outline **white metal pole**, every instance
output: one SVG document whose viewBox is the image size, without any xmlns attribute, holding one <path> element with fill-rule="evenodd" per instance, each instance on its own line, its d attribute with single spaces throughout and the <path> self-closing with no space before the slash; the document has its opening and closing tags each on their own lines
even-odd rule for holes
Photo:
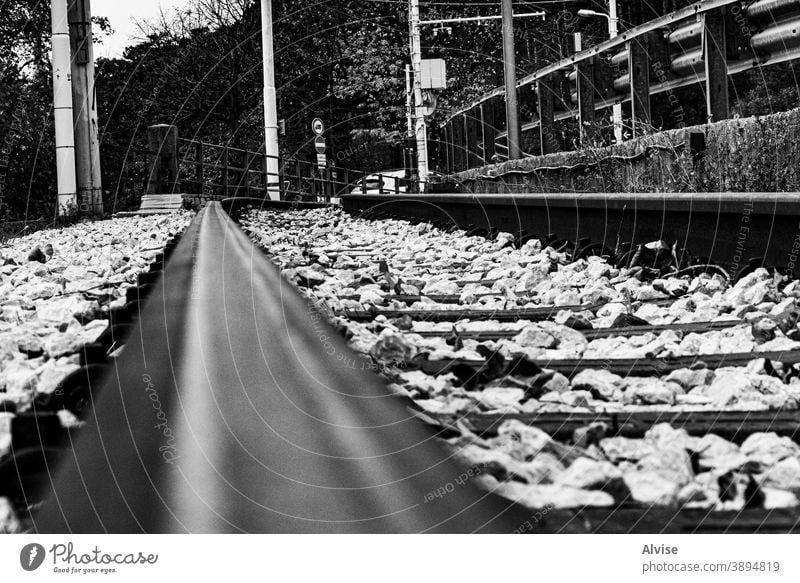
<svg viewBox="0 0 800 583">
<path fill-rule="evenodd" d="M 268 192 L 270 199 L 275 200 L 280 198 L 278 127 L 277 105 L 275 83 L 273 35 L 271 0 L 261 0 L 262 33 L 264 90 L 263 94 L 264 102 L 265 150 L 267 158 L 267 172 Z"/>
<path fill-rule="evenodd" d="M 427 142 L 427 131 L 423 107 L 423 102 L 421 78 L 421 46 L 419 0 L 410 0 L 410 26 L 411 48 L 411 58 L 413 73 L 415 104 L 415 131 L 417 146 L 417 161 L 419 188 L 420 192 L 424 192 L 426 188 L 428 173 Z"/>
<path fill-rule="evenodd" d="M 405 69 L 406 75 L 406 102 L 407 124 L 407 136 L 410 138 L 414 137 L 414 122 L 413 99 L 413 93 L 412 80 L 411 65 L 406 65 Z"/>
<path fill-rule="evenodd" d="M 67 0 L 52 0 L 51 5 L 52 33 L 51 41 L 52 54 L 54 112 L 56 156 L 58 211 L 59 217 L 77 209 L 76 202 L 75 147 L 74 143 L 70 59 L 70 44 L 67 15 Z"/>
<path fill-rule="evenodd" d="M 612 116 L 615 140 L 618 144 L 623 142 L 622 105 L 618 103 L 612 106 Z M 609 36 L 612 39 L 618 36 L 618 15 L 617 0 L 609 0 L 609 16 L 608 20 Z"/>
</svg>

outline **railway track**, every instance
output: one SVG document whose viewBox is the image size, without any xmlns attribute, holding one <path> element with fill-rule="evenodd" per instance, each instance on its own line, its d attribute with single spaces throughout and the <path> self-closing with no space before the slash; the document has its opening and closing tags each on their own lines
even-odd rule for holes
<svg viewBox="0 0 800 583">
<path fill-rule="evenodd" d="M 528 518 L 526 510 L 465 483 L 435 503 L 426 503 L 425 494 L 454 483 L 464 472 L 435 441 L 435 434 L 407 412 L 405 406 L 374 378 L 323 352 L 322 344 L 333 347 L 334 354 L 349 355 L 346 346 L 287 284 L 223 211 L 213 203 L 200 212 L 173 251 L 159 280 L 155 282 L 122 352 L 101 387 L 93 411 L 62 468 L 48 487 L 50 494 L 33 521 L 37 532 L 458 532 L 491 531 L 509 532 Z"/>
<path fill-rule="evenodd" d="M 524 400 L 539 387 L 525 386 L 536 373 L 561 373 L 565 379 L 574 379 L 587 371 L 603 371 L 622 378 L 664 376 L 696 369 L 723 375 L 753 366 L 754 355 L 749 349 L 741 353 L 689 354 L 683 356 L 614 358 L 613 351 L 604 358 L 517 358 L 504 352 L 498 366 L 496 340 L 516 338 L 530 324 L 562 318 L 565 312 L 588 313 L 610 303 L 532 307 L 518 307 L 477 310 L 469 305 L 456 305 L 465 295 L 405 295 L 392 281 L 411 282 L 436 276 L 437 254 L 429 264 L 415 258 L 402 268 L 392 250 L 379 244 L 370 249 L 360 238 L 360 232 L 337 228 L 326 241 L 314 227 L 324 216 L 282 218 L 272 213 L 263 220 L 273 228 L 265 246 L 269 254 L 280 248 L 275 258 L 290 275 L 299 264 L 285 261 L 287 248 L 275 244 L 276 233 L 285 232 L 289 239 L 317 242 L 305 248 L 299 260 L 302 265 L 313 265 L 319 255 L 330 251 L 330 237 L 355 237 L 359 258 L 369 257 L 386 279 L 383 297 L 351 291 L 353 280 L 373 289 L 375 281 L 363 277 L 370 261 L 349 265 L 352 277 L 322 261 L 331 280 L 348 282 L 333 292 L 325 283 L 306 278 L 297 281 L 310 297 L 334 307 L 341 300 L 367 299 L 360 309 L 331 310 L 329 315 L 350 333 L 360 334 L 371 325 L 376 343 L 371 347 L 361 338 L 350 344 L 375 360 L 380 371 L 439 424 L 442 434 L 459 435 L 449 439 L 457 452 L 477 442 L 486 447 L 475 456 L 465 455 L 466 461 L 485 460 L 502 463 L 502 456 L 493 457 L 486 452 L 503 448 L 509 435 L 525 441 L 524 429 L 512 429 L 510 422 L 537 428 L 571 448 L 591 428 L 602 427 L 603 437 L 646 441 L 667 426 L 679 436 L 702 439 L 710 435 L 734 441 L 749 449 L 761 433 L 797 438 L 799 417 L 796 405 L 757 407 L 718 404 L 703 406 L 685 394 L 672 401 L 631 401 L 615 404 L 611 398 L 601 407 L 574 399 L 559 410 L 541 402 L 526 411 L 533 399 Z M 704 336 L 751 326 L 743 318 L 651 325 L 643 320 L 623 327 L 579 327 L 586 340 L 609 338 L 638 338 L 663 334 Z M 790 368 L 800 359 L 799 346 L 793 344 L 776 351 L 765 350 L 758 354 L 762 362 Z M 456 410 L 437 411 L 429 390 L 415 391 L 415 384 L 435 384 L 444 377 L 435 390 L 455 393 Z M 532 507 L 548 498 L 525 498 L 526 494 L 503 488 L 500 472 L 481 484 Z M 416 240 L 392 226 L 375 228 L 376 242 L 389 234 L 397 236 L 390 247 L 413 247 Z M 449 279 L 461 288 L 475 280 L 469 270 L 452 269 L 469 264 L 457 261 L 447 266 Z M 474 395 L 494 391 L 518 392 L 520 402 L 484 400 Z M 636 502 L 640 511 L 648 504 L 634 493 L 627 491 L 624 497 L 614 496 L 616 506 Z M 706 505 L 709 522 L 719 522 L 729 504 Z M 648 303 L 667 309 L 680 298 L 648 298 L 633 305 Z M 472 359 L 461 356 L 480 342 L 494 349 Z M 377 331 L 392 332 L 389 357 L 377 350 L 385 336 Z M 738 519 L 736 528 L 757 530 L 765 528 L 762 516 L 746 527 Z M 251 215 L 243 222 L 259 242 L 259 230 Z M 393 220 L 385 208 L 401 204 L 397 200 L 386 203 L 377 222 Z M 452 347 L 437 358 L 423 351 L 441 350 L 443 339 Z M 787 514 L 794 529 L 797 508 L 773 509 Z M 752 499 L 747 497 L 737 511 L 752 512 Z M 536 301 L 535 293 L 513 298 L 520 303 Z M 417 354 L 406 353 L 404 344 L 422 346 Z M 407 205 L 398 215 L 407 216 L 415 212 Z M 346 249 L 336 249 L 347 261 L 351 256 Z M 737 275 L 737 280 L 753 272 L 752 268 Z M 425 340 L 440 340 L 439 344 L 426 345 Z M 678 515 L 692 515 L 687 506 Z M 332 220 L 334 228 L 347 221 Z M 482 295 L 503 296 L 503 291 Z M 417 304 L 427 301 L 424 310 Z M 572 505 L 581 506 L 579 497 Z"/>
<path fill-rule="evenodd" d="M 85 383 L 95 404 L 81 429 L 55 442 L 45 440 L 14 466 L 20 495 L 31 500 L 31 528 L 39 532 L 793 532 L 800 521 L 800 509 L 785 496 L 777 501 L 770 465 L 794 458 L 800 418 L 794 400 L 771 406 L 718 407 L 674 398 L 669 404 L 611 400 L 572 386 L 573 402 L 538 401 L 558 370 L 567 384 L 599 363 L 491 354 L 464 360 L 457 352 L 511 340 L 531 326 L 563 326 L 571 316 L 591 325 L 583 330 L 589 341 L 618 337 L 635 339 L 668 331 L 684 337 L 742 329 L 744 319 L 613 325 L 619 301 L 538 306 L 536 293 L 515 296 L 493 285 L 501 279 L 476 279 L 466 263 L 415 262 L 404 282 L 357 309 L 362 293 L 340 293 L 297 267 L 352 259 L 350 270 L 366 270 L 364 284 L 381 286 L 399 267 L 369 240 L 337 247 L 309 236 L 323 211 L 317 205 L 269 205 L 267 228 L 257 232 L 248 214 L 241 223 L 257 243 L 261 234 L 288 236 L 265 246 L 266 257 L 217 204 L 210 204 L 166 251 L 158 276 L 145 277 L 129 296 L 136 313 L 118 312 L 122 351 Z M 621 474 L 612 465 L 640 466 L 652 462 L 641 450 L 678 439 L 688 456 L 692 474 L 717 472 L 722 481 L 758 477 L 769 497 L 742 503 L 747 483 L 735 495 L 706 505 L 642 500 L 633 487 L 620 496 Z M 532 483 L 533 465 L 543 461 L 520 457 L 519 446 L 549 451 L 566 474 L 569 465 L 611 461 L 602 484 Z M 398 358 L 395 343 L 449 342 L 452 354 Z M 353 342 L 365 326 L 397 329 L 383 353 Z M 788 378 L 796 353 L 793 350 L 764 351 L 757 376 L 767 367 Z M 632 358 L 618 371 L 658 378 L 672 369 L 647 358 Z M 496 303 L 480 319 L 461 305 L 467 286 L 492 281 L 489 293 L 467 294 L 473 302 Z M 536 407 L 473 397 L 490 389 L 520 390 Z M 449 270 L 456 293 L 424 293 L 425 280 Z M 631 302 L 625 308 L 669 309 L 680 298 L 646 297 Z M 726 470 L 701 447 L 724 447 L 741 455 Z M 461 409 L 436 408 L 435 391 L 469 397 Z M 778 461 L 760 458 L 759 439 L 789 453 Z M 719 358 L 726 371 L 751 367 L 753 358 Z M 302 297 L 266 258 L 269 257 L 299 286 Z M 248 200 L 225 207 L 236 218 Z M 612 375 L 617 362 L 598 367 Z"/>
</svg>

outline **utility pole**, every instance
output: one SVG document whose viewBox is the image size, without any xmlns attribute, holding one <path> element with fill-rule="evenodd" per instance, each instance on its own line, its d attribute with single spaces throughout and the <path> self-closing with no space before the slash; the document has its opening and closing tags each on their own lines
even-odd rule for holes
<svg viewBox="0 0 800 583">
<path fill-rule="evenodd" d="M 51 0 L 52 35 L 51 39 L 52 55 L 54 109 L 57 182 L 57 211 L 59 216 L 63 216 L 76 209 L 75 149 L 73 127 L 71 76 L 70 69 L 70 44 L 67 15 L 67 0 Z"/>
<path fill-rule="evenodd" d="M 421 70 L 421 41 L 419 0 L 410 0 L 410 28 L 411 50 L 411 62 L 413 70 L 413 77 L 415 108 L 415 133 L 417 148 L 417 178 L 420 192 L 425 192 L 428 176 L 427 129 L 424 115 Z"/>
<path fill-rule="evenodd" d="M 75 145 L 76 177 L 78 206 L 82 212 L 88 212 L 98 216 L 103 214 L 102 186 L 96 94 L 92 28 L 90 0 L 68 0 L 68 17 L 72 58 L 71 63 L 74 133 Z"/>
<path fill-rule="evenodd" d="M 504 73 L 507 121 L 508 159 L 512 160 L 521 158 L 521 149 L 520 145 L 521 137 L 520 122 L 517 93 L 513 16 L 513 0 L 502 0 L 502 26 Z"/>
<path fill-rule="evenodd" d="M 412 71 L 411 65 L 407 64 L 405 67 L 406 79 L 406 107 L 407 127 L 406 138 L 404 141 L 404 158 L 406 169 L 413 174 L 414 159 L 413 152 L 413 144 L 415 137 L 415 128 L 414 121 Z"/>
<path fill-rule="evenodd" d="M 422 20 L 420 19 L 419 0 L 410 0 L 410 20 L 411 58 L 414 75 L 415 115 L 416 119 L 415 130 L 417 145 L 419 183 L 423 187 L 428 175 L 427 144 L 427 130 L 425 122 L 422 94 L 421 63 L 421 45 L 420 34 L 421 26 L 471 22 L 481 22 L 502 19 L 502 27 L 507 113 L 507 127 L 509 131 L 509 159 L 521 158 L 521 137 L 516 82 L 513 18 L 545 17 L 545 12 L 541 11 L 513 15 L 512 0 L 503 0 L 501 15 Z"/>
<path fill-rule="evenodd" d="M 264 106 L 265 148 L 267 168 L 267 188 L 270 199 L 277 201 L 280 197 L 279 155 L 278 134 L 278 121 L 275 82 L 274 59 L 272 13 L 272 0 L 261 0 L 262 34 L 264 89 L 263 94 Z"/>
</svg>

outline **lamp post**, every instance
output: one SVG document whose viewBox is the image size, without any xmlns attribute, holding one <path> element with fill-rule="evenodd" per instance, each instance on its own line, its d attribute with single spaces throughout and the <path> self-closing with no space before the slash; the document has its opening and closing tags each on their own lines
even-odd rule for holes
<svg viewBox="0 0 800 583">
<path fill-rule="evenodd" d="M 578 17 L 602 17 L 607 19 L 609 38 L 615 38 L 619 32 L 618 25 L 619 21 L 617 9 L 617 0 L 609 0 L 609 14 L 597 11 L 585 9 L 582 9 L 577 12 Z M 622 108 L 621 104 L 614 104 L 612 108 L 612 115 L 615 139 L 615 143 L 621 143 L 623 139 Z"/>
</svg>

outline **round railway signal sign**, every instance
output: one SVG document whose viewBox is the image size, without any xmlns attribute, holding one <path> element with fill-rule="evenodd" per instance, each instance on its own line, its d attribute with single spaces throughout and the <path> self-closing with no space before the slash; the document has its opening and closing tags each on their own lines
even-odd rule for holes
<svg viewBox="0 0 800 583">
<path fill-rule="evenodd" d="M 325 131 L 325 127 L 323 121 L 319 118 L 315 118 L 312 122 L 312 130 L 317 136 L 321 136 Z"/>
<path fill-rule="evenodd" d="M 325 153 L 326 149 L 326 144 L 325 139 L 322 135 L 315 136 L 314 142 L 315 148 L 317 153 L 321 154 Z"/>
</svg>

